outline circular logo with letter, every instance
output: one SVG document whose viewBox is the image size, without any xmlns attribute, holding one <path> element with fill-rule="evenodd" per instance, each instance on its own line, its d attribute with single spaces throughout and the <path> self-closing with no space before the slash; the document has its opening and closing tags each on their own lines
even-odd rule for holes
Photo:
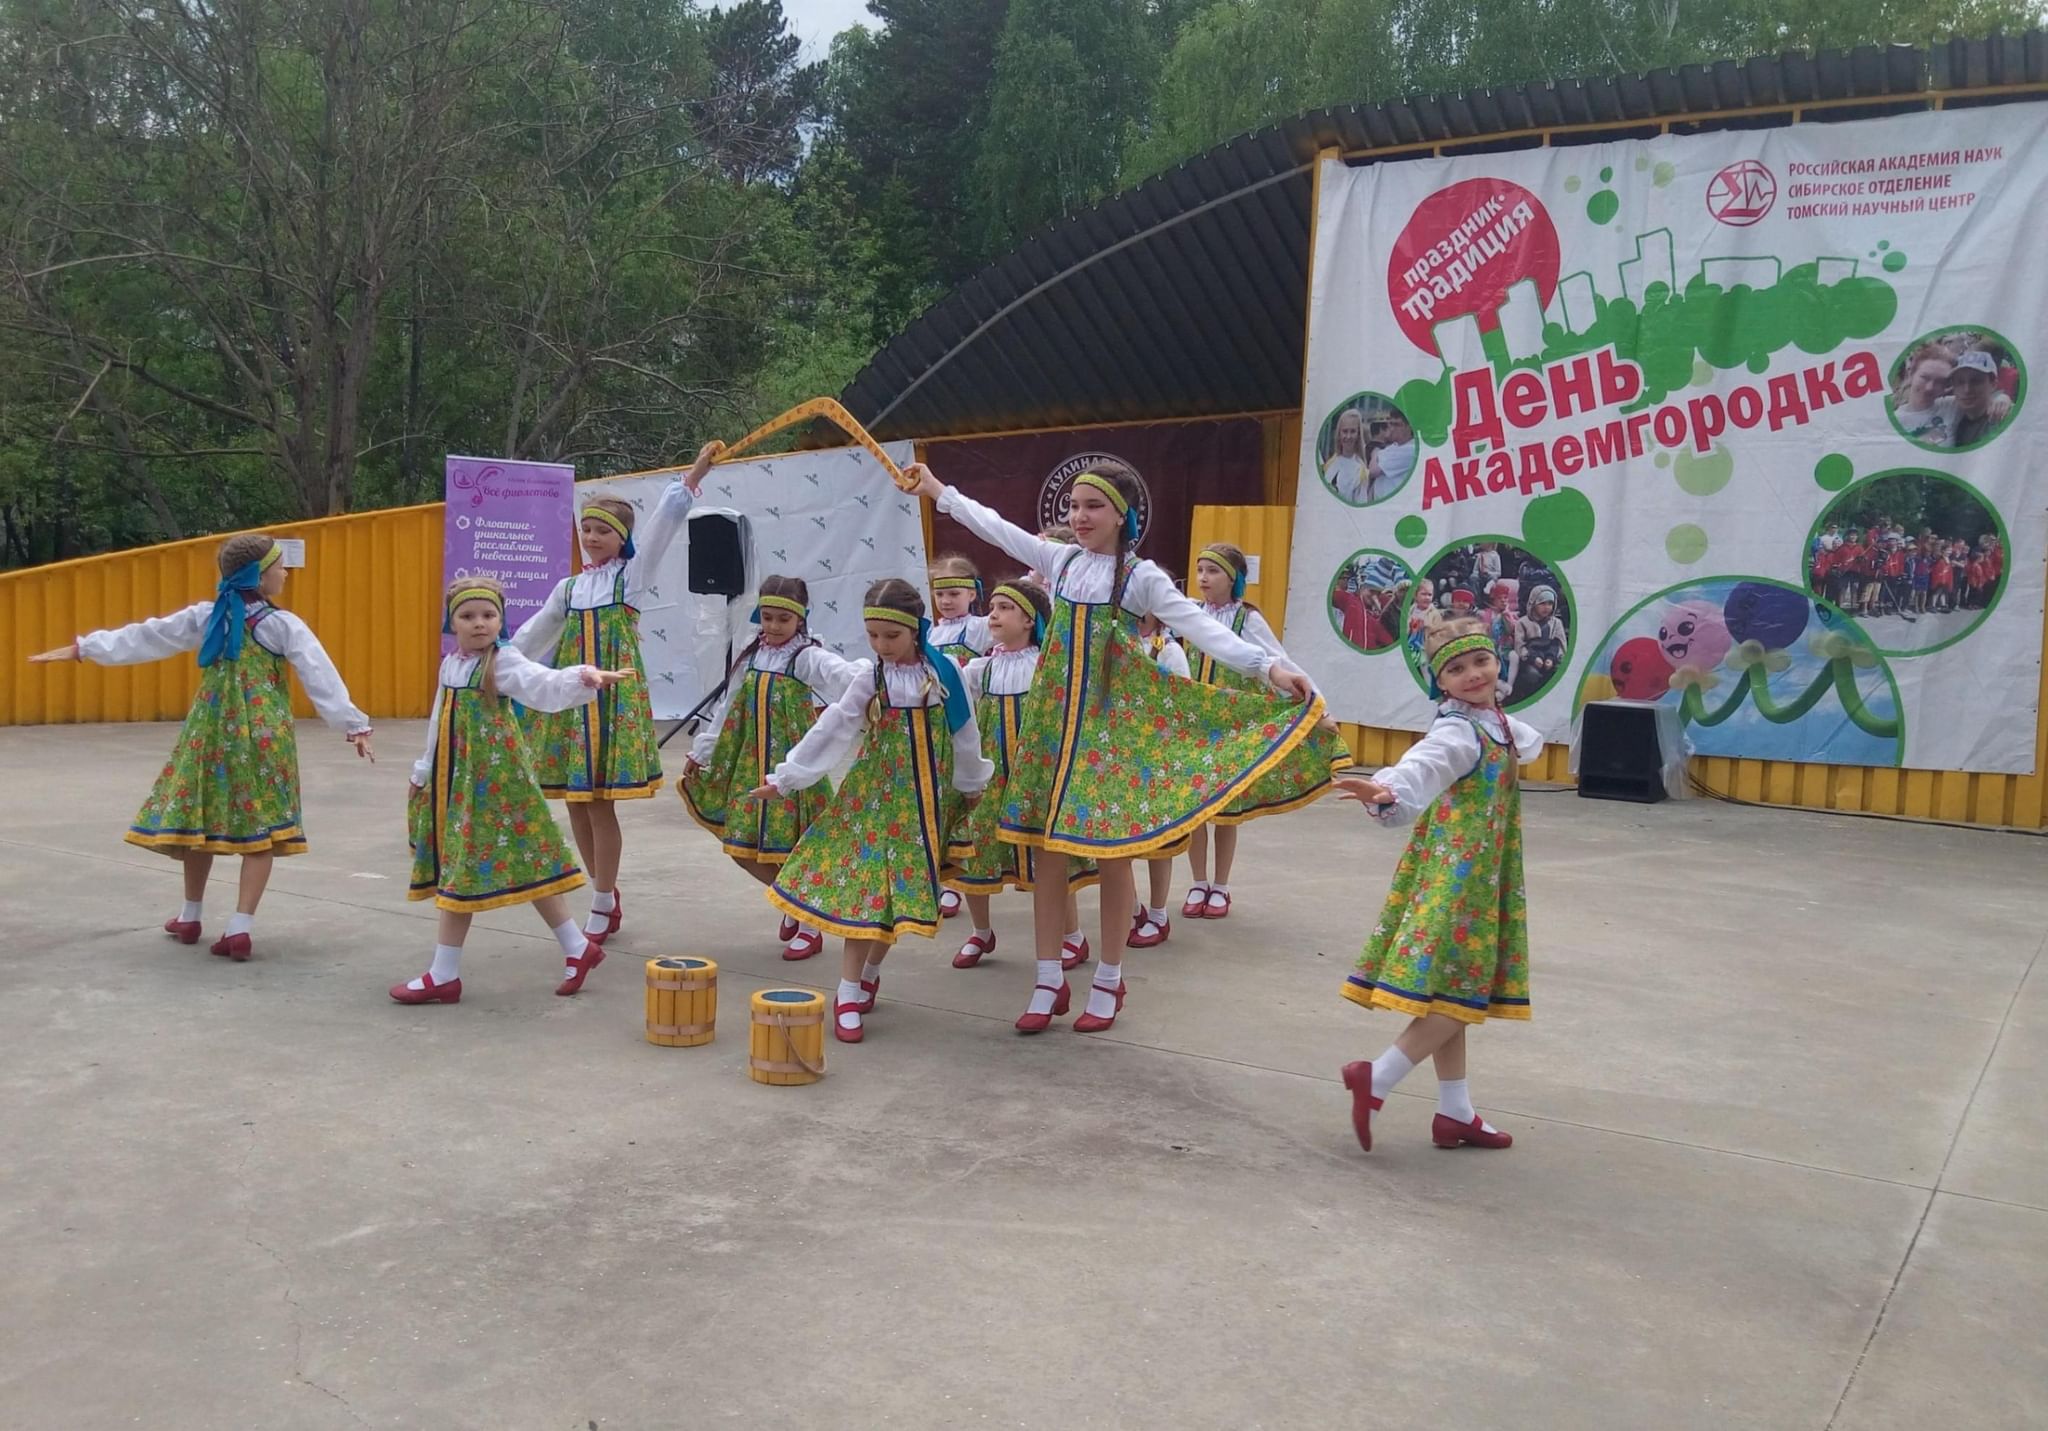
<svg viewBox="0 0 2048 1431">
<path fill-rule="evenodd" d="M 1708 210 L 1717 221 L 1732 226 L 1750 226 L 1764 218 L 1773 206 L 1778 188 L 1775 176 L 1768 167 L 1756 160 L 1744 160 L 1722 168 L 1710 182 L 1706 196 Z"/>
<path fill-rule="evenodd" d="M 1041 529 L 1068 523 L 1070 497 L 1074 479 L 1085 472 L 1111 466 L 1127 471 L 1136 479 L 1139 491 L 1136 508 L 1140 538 L 1149 529 L 1150 513 L 1149 487 L 1132 463 L 1116 455 L 1102 452 L 1086 452 L 1066 459 L 1053 469 L 1043 483 L 1038 503 L 1038 516 Z"/>
</svg>

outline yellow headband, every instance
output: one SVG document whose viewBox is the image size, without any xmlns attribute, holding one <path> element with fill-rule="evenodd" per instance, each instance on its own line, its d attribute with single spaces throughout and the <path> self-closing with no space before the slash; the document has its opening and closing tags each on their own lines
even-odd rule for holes
<svg viewBox="0 0 2048 1431">
<path fill-rule="evenodd" d="M 1094 472 L 1084 472 L 1074 479 L 1074 485 L 1087 485 L 1104 494 L 1121 517 L 1129 512 L 1130 508 L 1129 502 L 1110 480 Z"/>
<path fill-rule="evenodd" d="M 919 624 L 920 618 L 914 614 L 887 607 L 867 606 L 864 610 L 864 619 L 877 620 L 897 623 L 915 630 Z"/>
<path fill-rule="evenodd" d="M 1457 637 L 1447 642 L 1428 658 L 1432 674 L 1439 676 L 1447 665 L 1460 656 L 1477 651 L 1482 651 L 1499 656 L 1492 637 L 1483 632 L 1471 632 Z"/>
<path fill-rule="evenodd" d="M 944 576 L 933 578 L 932 583 L 933 590 L 966 589 L 979 591 L 980 585 L 978 578 L 961 576 Z"/>
<path fill-rule="evenodd" d="M 597 519 L 614 529 L 622 539 L 630 539 L 630 532 L 624 521 L 616 514 L 598 506 L 586 506 L 580 515 L 585 519 Z"/>
<path fill-rule="evenodd" d="M 800 617 L 807 617 L 807 608 L 805 604 L 793 598 L 776 595 L 765 595 L 757 597 L 757 606 L 766 609 L 773 609 L 792 613 Z"/>
<path fill-rule="evenodd" d="M 991 596 L 1003 596 L 1015 603 L 1035 620 L 1038 616 L 1038 608 L 1020 588 L 1011 584 L 1005 583 L 997 586 Z"/>
<path fill-rule="evenodd" d="M 502 616 L 504 609 L 504 599 L 498 591 L 483 587 L 467 587 L 456 590 L 449 598 L 447 608 L 451 615 L 463 603 L 470 600 L 481 599 L 491 602 Z"/>
<path fill-rule="evenodd" d="M 1201 549 L 1196 560 L 1209 560 L 1230 573 L 1233 577 L 1244 574 L 1243 569 L 1213 547 Z"/>
<path fill-rule="evenodd" d="M 258 567 L 260 573 L 266 571 L 280 560 L 284 553 L 284 549 L 281 543 L 274 541 L 271 549 L 259 560 Z"/>
</svg>

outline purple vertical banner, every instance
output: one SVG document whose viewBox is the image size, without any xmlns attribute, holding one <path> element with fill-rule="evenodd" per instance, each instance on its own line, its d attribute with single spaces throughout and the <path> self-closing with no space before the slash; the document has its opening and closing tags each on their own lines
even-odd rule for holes
<svg viewBox="0 0 2048 1431">
<path fill-rule="evenodd" d="M 488 577 L 498 582 L 507 594 L 505 629 L 508 635 L 539 609 L 560 579 L 571 572 L 574 487 L 574 466 L 450 455 L 446 458 L 443 577 L 449 583 L 460 577 Z"/>
</svg>

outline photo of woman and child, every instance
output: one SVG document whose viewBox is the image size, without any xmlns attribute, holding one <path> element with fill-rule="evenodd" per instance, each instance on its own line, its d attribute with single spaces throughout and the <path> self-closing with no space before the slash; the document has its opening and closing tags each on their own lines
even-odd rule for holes
<svg viewBox="0 0 2048 1431">
<path fill-rule="evenodd" d="M 1510 711 L 1533 702 L 1547 690 L 1566 665 L 1573 617 L 1565 584 L 1540 557 L 1504 542 L 1488 540 L 1450 549 L 1437 557 L 1416 582 L 1409 608 L 1405 649 L 1412 669 L 1422 681 L 1422 653 L 1428 633 L 1446 619 L 1471 616 L 1482 621 L 1499 654 L 1499 700 Z"/>
<path fill-rule="evenodd" d="M 1317 446 L 1318 468 L 1324 484 L 1341 500 L 1353 506 L 1371 506 L 1392 497 L 1405 486 L 1417 462 L 1418 444 L 1407 416 L 1389 399 L 1379 393 L 1361 392 L 1346 400 L 1323 423 Z"/>
<path fill-rule="evenodd" d="M 1809 590 L 1818 598 L 1857 618 L 1881 653 L 1890 654 L 1928 650 L 1960 638 L 1988 612 L 2001 591 L 2007 556 L 2001 527 L 1995 515 L 1971 489 L 1952 479 L 1932 473 L 1901 473 L 1858 484 L 1828 507 L 1810 539 L 1806 559 Z"/>
<path fill-rule="evenodd" d="M 1366 655 L 1388 650 L 1397 644 L 1401 630 L 1401 608 L 1413 583 L 1413 574 L 1403 561 L 1389 553 L 1366 550 L 1354 554 L 1337 570 L 1330 587 L 1330 613 L 1333 626 L 1348 645 Z"/>
<path fill-rule="evenodd" d="M 1943 330 L 1910 344 L 1892 370 L 1888 408 L 1893 422 L 1901 434 L 1921 448 L 1944 451 L 1973 449 L 1997 436 L 2024 399 L 2025 377 L 2012 349 L 2001 336 L 1983 329 Z"/>
</svg>

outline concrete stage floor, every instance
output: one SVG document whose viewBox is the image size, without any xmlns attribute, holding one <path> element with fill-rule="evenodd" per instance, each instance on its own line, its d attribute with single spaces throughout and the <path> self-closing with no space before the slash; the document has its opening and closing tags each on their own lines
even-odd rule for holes
<svg viewBox="0 0 2048 1431">
<path fill-rule="evenodd" d="M 178 867 L 119 840 L 172 739 L 168 725 L 0 730 L 5 916 L 0 1142 L 0 1426 L 30 1428 L 669 1428 L 673 1427 L 1642 1428 L 2037 1428 L 2047 1424 L 2048 974 L 2040 970 L 2048 844 L 2034 838 L 1688 802 L 1649 809 L 1536 793 L 1528 801 L 1535 1019 L 1473 1036 L 1472 1090 L 1513 1151 L 1440 1153 L 1427 1142 L 1434 1080 L 1420 1069 L 1380 1118 L 1378 1152 L 1356 1149 L 1336 1069 L 1387 1044 L 1399 1020 L 1343 1004 L 1335 991 L 1385 890 L 1401 841 L 1334 803 L 1248 828 L 1228 923 L 1178 922 L 1167 947 L 1133 956 L 1129 1007 L 1108 1036 L 1012 1033 L 1031 981 L 1026 901 L 998 901 L 999 953 L 974 972 L 948 967 L 963 930 L 898 947 L 865 1045 L 832 1049 L 824 1084 L 768 1089 L 745 1078 L 746 995 L 760 986 L 836 978 L 836 945 L 807 966 L 781 963 L 768 906 L 664 793 L 626 811 L 628 925 L 582 997 L 556 999 L 557 948 L 525 907 L 479 918 L 459 1007 L 398 1008 L 383 990 L 426 964 L 433 911 L 404 901 L 403 790 L 420 725 L 383 727 L 374 770 L 316 725 L 301 732 L 311 854 L 279 863 L 248 965 L 168 942 Z M 719 1041 L 694 1051 L 645 1044 L 641 958 L 689 951 L 722 963 Z M 207 940 L 232 910 L 233 861 L 219 862 Z"/>
</svg>

